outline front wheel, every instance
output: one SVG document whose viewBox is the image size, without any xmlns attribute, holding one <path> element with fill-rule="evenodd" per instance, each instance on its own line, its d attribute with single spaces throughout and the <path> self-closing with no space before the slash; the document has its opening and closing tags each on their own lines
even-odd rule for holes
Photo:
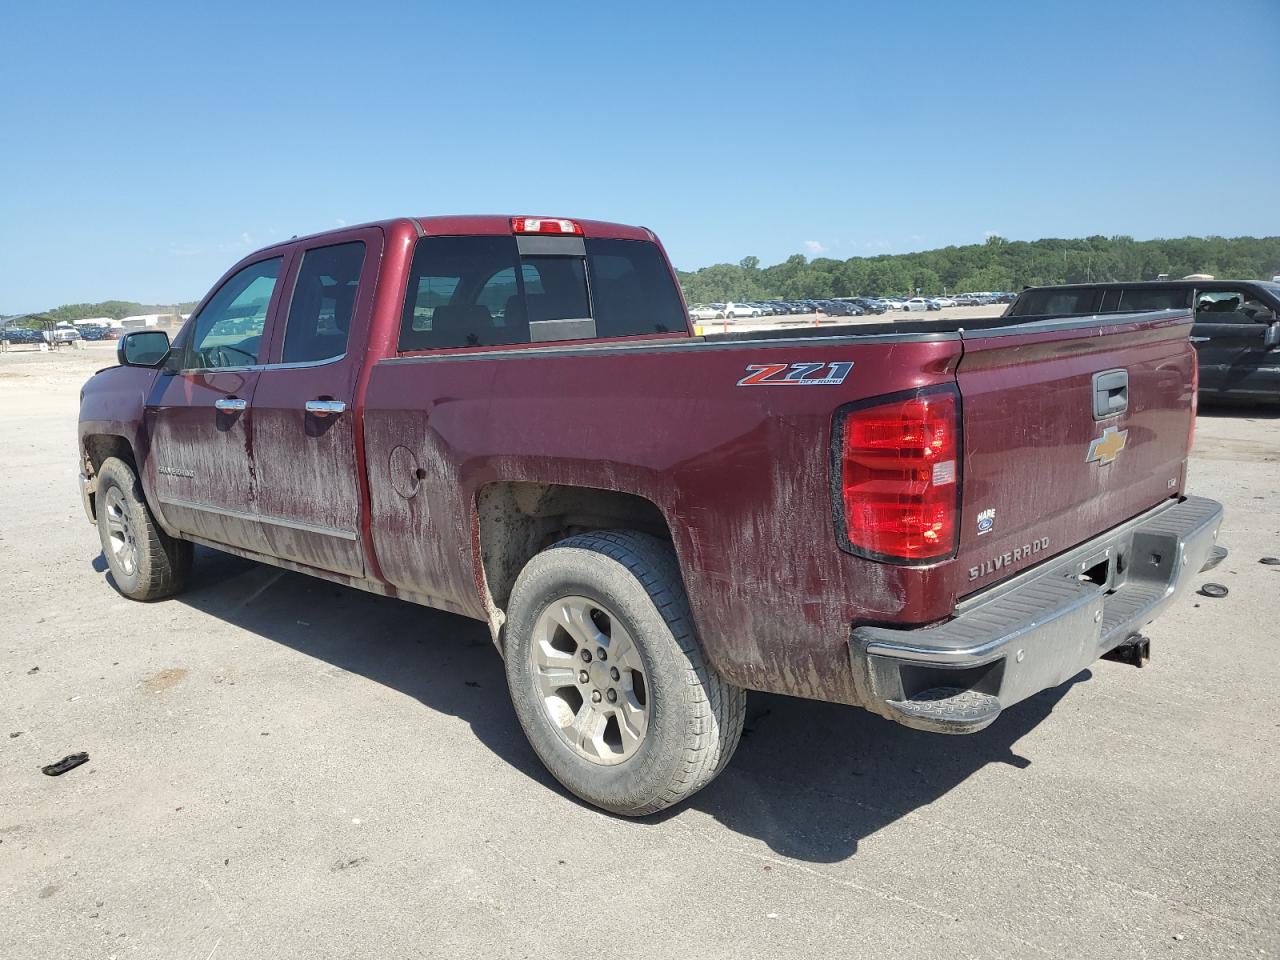
<svg viewBox="0 0 1280 960">
<path fill-rule="evenodd" d="M 95 509 L 102 550 L 117 590 L 126 597 L 142 601 L 162 599 L 180 591 L 184 586 L 192 564 L 193 548 L 190 542 L 169 537 L 157 524 L 146 504 L 139 481 L 131 467 L 119 458 L 107 458 L 99 469 Z"/>
<path fill-rule="evenodd" d="M 628 531 L 609 531 L 570 537 L 535 556 L 518 576 L 508 609 L 504 654 L 511 697 L 518 719 L 539 758 L 558 781 L 583 800 L 616 814 L 644 816 L 681 801 L 712 781 L 734 753 L 742 731 L 746 692 L 722 679 L 705 660 L 694 634 L 691 613 L 671 547 L 653 537 Z"/>
</svg>

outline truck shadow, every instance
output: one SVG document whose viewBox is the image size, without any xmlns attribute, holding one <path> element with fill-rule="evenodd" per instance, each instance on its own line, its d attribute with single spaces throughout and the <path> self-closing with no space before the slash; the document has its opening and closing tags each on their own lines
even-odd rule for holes
<svg viewBox="0 0 1280 960">
<path fill-rule="evenodd" d="M 721 778 L 683 805 L 636 824 L 658 824 L 690 808 L 706 812 L 732 831 L 761 840 L 777 854 L 813 862 L 835 862 L 856 854 L 859 840 L 933 802 L 989 764 L 1030 765 L 1015 753 L 1012 745 L 1045 718 L 1073 684 L 1089 677 L 1087 670 L 1068 683 L 1018 705 L 985 732 L 965 737 L 945 737 L 906 729 L 860 709 L 772 695 L 751 694 L 742 746 Z M 467 721 L 478 740 L 516 770 L 576 803 L 543 768 L 522 734 L 506 693 L 504 672 L 484 623 L 354 590 L 199 547 L 191 585 L 178 602 L 277 643 L 410 696 L 429 709 Z"/>
<path fill-rule="evenodd" d="M 1005 764 L 1025 771 L 1032 763 L 1014 750 L 1014 744 L 1045 719 L 1073 685 L 1092 677 L 1087 669 L 1066 683 L 1016 705 L 983 732 L 964 736 L 947 736 L 912 730 L 861 709 L 772 695 L 752 694 L 741 747 L 720 778 L 690 800 L 690 805 L 708 813 L 730 829 L 762 841 L 777 854 L 812 862 L 838 862 L 856 854 L 859 841 L 918 809 L 932 803 L 990 764 Z"/>
</svg>

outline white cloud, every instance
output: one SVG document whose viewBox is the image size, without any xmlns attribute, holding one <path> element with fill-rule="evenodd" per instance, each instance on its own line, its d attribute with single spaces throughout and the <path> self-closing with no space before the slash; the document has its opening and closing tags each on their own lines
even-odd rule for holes
<svg viewBox="0 0 1280 960">
<path fill-rule="evenodd" d="M 337 226 L 342 227 L 347 225 L 347 221 L 342 218 L 336 218 L 335 222 Z"/>
<path fill-rule="evenodd" d="M 807 240 L 803 242 L 807 251 L 812 254 L 819 254 L 825 252 L 827 248 L 818 240 Z"/>
<path fill-rule="evenodd" d="M 241 242 L 246 246 L 252 246 L 252 240 L 251 235 L 247 232 L 243 232 L 241 235 Z"/>
</svg>

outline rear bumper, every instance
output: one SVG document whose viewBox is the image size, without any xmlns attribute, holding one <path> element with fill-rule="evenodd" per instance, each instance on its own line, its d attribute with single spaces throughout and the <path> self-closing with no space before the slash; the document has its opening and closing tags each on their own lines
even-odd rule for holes
<svg viewBox="0 0 1280 960">
<path fill-rule="evenodd" d="M 945 733 L 977 732 L 993 722 L 1002 710 L 1038 692 L 1061 684 L 1103 655 L 1128 641 L 1175 599 L 1210 560 L 1223 515 L 1220 502 L 1192 497 L 1160 506 L 1045 563 L 961 602 L 953 619 L 935 627 L 902 630 L 883 627 L 858 627 L 851 632 L 850 649 L 859 697 L 867 707 L 908 726 Z"/>
</svg>

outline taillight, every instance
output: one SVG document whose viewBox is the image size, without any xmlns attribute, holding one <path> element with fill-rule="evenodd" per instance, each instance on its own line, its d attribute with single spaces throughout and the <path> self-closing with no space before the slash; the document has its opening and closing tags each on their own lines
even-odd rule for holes
<svg viewBox="0 0 1280 960">
<path fill-rule="evenodd" d="M 872 559 L 911 563 L 931 562 L 952 555 L 956 550 L 960 470 L 959 399 L 954 386 L 915 392 L 909 396 L 847 408 L 837 414 L 835 456 L 838 471 L 837 508 L 840 539 L 846 550 Z"/>
<path fill-rule="evenodd" d="M 568 219 L 552 218 L 512 217 L 511 224 L 513 233 L 520 234 L 534 234 L 583 235 L 582 227 L 576 222 Z"/>
</svg>

